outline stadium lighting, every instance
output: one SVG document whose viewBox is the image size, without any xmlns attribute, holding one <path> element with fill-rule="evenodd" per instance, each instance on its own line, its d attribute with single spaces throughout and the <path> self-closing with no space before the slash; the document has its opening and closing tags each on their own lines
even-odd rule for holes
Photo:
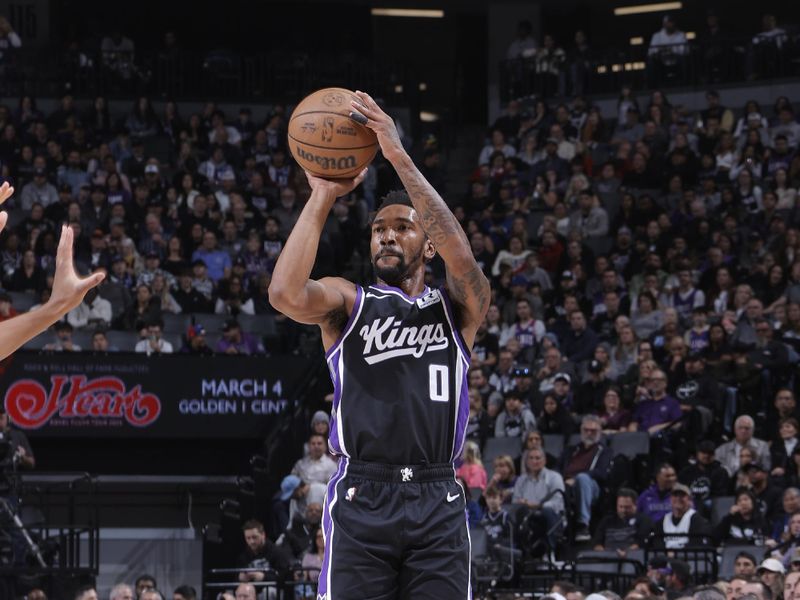
<svg viewBox="0 0 800 600">
<path fill-rule="evenodd" d="M 630 45 L 634 46 L 641 45 L 644 43 L 644 38 L 640 36 L 638 36 L 630 38 Z"/>
<path fill-rule="evenodd" d="M 623 16 L 656 12 L 662 12 L 672 10 L 677 10 L 682 8 L 682 2 L 662 2 L 660 3 L 655 3 L 638 5 L 624 6 L 618 7 L 614 9 L 614 16 Z"/>
<path fill-rule="evenodd" d="M 696 38 L 696 33 L 692 31 L 688 31 L 690 32 L 686 32 L 686 37 L 688 40 L 692 40 Z"/>
<path fill-rule="evenodd" d="M 393 8 L 371 8 L 371 16 L 398 17 L 433 18 L 444 18 L 444 10 L 438 9 L 415 9 Z"/>
<path fill-rule="evenodd" d="M 420 111 L 420 120 L 423 122 L 435 122 L 439 120 L 439 114 L 433 112 L 427 111 Z"/>
</svg>

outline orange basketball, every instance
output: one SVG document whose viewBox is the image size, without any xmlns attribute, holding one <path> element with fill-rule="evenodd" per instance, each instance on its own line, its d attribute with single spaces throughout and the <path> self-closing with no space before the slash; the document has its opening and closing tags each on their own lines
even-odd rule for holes
<svg viewBox="0 0 800 600">
<path fill-rule="evenodd" d="M 301 167 L 314 175 L 330 179 L 354 177 L 374 159 L 378 148 L 377 138 L 373 131 L 351 119 L 351 100 L 359 101 L 354 92 L 341 88 L 324 88 L 305 97 L 292 112 L 288 127 L 288 141 L 290 152 Z"/>
</svg>

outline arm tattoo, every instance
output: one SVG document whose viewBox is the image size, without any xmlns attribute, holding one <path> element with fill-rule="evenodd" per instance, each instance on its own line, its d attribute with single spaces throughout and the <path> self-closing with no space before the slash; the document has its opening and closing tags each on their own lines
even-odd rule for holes
<svg viewBox="0 0 800 600">
<path fill-rule="evenodd" d="M 448 265 L 448 284 L 455 300 L 464 303 L 470 296 L 476 300 L 475 307 L 481 315 L 485 314 L 490 298 L 490 289 L 488 282 L 480 268 L 475 261 L 466 235 L 460 224 L 442 198 L 412 163 L 406 167 L 397 169 L 398 174 L 416 210 L 419 214 L 424 231 L 441 253 L 447 265 L 447 258 L 459 255 L 465 257 L 465 261 L 459 261 L 462 266 L 459 273 L 454 272 L 452 265 Z"/>
</svg>

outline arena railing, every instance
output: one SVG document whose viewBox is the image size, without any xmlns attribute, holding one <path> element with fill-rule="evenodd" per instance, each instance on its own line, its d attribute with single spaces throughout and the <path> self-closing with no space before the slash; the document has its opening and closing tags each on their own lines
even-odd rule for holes
<svg viewBox="0 0 800 600">
<path fill-rule="evenodd" d="M 60 97 L 66 90 L 79 97 L 106 96 L 112 98 L 129 98 L 140 94 L 158 98 L 182 99 L 237 100 L 266 103 L 296 100 L 311 90 L 332 85 L 374 90 L 375 94 L 401 100 L 404 93 L 417 88 L 411 67 L 399 62 L 378 61 L 347 55 L 318 57 L 299 53 L 255 53 L 241 54 L 223 50 L 203 52 L 184 51 L 169 55 L 157 52 L 138 51 L 131 55 L 120 53 L 103 54 L 99 51 L 63 51 L 57 48 L 19 48 L 6 53 L 6 62 L 0 82 L 0 95 L 15 97 L 25 94 Z"/>
<path fill-rule="evenodd" d="M 685 44 L 657 46 L 652 53 L 648 43 L 641 38 L 631 40 L 637 44 L 593 50 L 583 59 L 567 56 L 553 68 L 548 68 L 550 64 L 533 57 L 501 61 L 499 65 L 499 93 L 502 101 L 534 95 L 547 97 L 616 93 L 625 85 L 635 90 L 659 88 L 705 86 L 753 80 L 772 80 L 797 76 L 800 71 L 800 33 L 790 29 L 777 43 L 770 41 L 755 43 L 752 37 L 731 38 L 720 41 L 691 40 Z"/>
</svg>

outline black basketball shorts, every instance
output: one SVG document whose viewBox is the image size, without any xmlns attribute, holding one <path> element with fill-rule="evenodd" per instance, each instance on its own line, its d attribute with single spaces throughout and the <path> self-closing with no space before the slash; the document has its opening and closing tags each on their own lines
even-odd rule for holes
<svg viewBox="0 0 800 600">
<path fill-rule="evenodd" d="M 342 458 L 337 471 L 328 484 L 323 519 L 325 542 L 324 560 L 320 575 L 317 600 L 470 600 L 470 544 L 464 491 L 456 480 L 453 465 L 398 466 L 359 462 Z"/>
</svg>

